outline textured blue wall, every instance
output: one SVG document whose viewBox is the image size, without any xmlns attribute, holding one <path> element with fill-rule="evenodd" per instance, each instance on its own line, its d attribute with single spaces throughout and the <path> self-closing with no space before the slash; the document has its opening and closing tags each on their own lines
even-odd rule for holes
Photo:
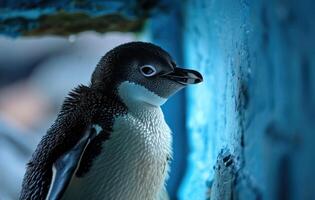
<svg viewBox="0 0 315 200">
<path fill-rule="evenodd" d="M 286 199 L 309 200 L 315 199 L 315 131 L 315 11 L 315 1 L 307 0 L 298 1 L 290 0 L 257 0 L 253 1 L 239 0 L 235 1 L 227 0 L 187 0 L 184 11 L 184 56 L 187 66 L 194 66 L 203 73 L 205 81 L 202 85 L 188 90 L 188 111 L 187 115 L 189 140 L 190 144 L 189 167 L 180 191 L 181 199 L 236 199 L 277 199 L 282 200 Z"/>
</svg>

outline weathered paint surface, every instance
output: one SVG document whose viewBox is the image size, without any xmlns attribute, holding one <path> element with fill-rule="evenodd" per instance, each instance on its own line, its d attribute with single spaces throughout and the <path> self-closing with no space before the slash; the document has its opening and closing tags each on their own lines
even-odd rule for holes
<svg viewBox="0 0 315 200">
<path fill-rule="evenodd" d="M 158 5 L 158 1 L 153 0 L 141 1 L 134 0 L 130 1 L 119 0 L 117 1 L 106 1 L 98 0 L 94 1 L 90 0 L 72 0 L 68 1 L 62 0 L 49 1 L 29 0 L 5 0 L 0 2 L 0 33 L 10 36 L 31 35 L 67 35 L 77 33 L 88 30 L 94 30 L 101 33 L 113 31 L 127 32 L 128 31 L 140 31 L 149 15 L 150 11 Z"/>
<path fill-rule="evenodd" d="M 189 164 L 185 179 L 181 187 L 180 194 L 181 199 L 242 199 L 247 200 L 251 199 L 282 200 L 286 199 L 307 200 L 315 199 L 315 174 L 314 170 L 315 158 L 314 148 L 315 144 L 315 37 L 315 2 L 308 0 L 297 1 L 289 0 L 258 0 L 254 1 L 240 0 L 236 1 L 224 0 L 217 1 L 213 0 L 187 0 L 184 11 L 184 57 L 187 65 L 194 66 L 203 73 L 205 81 L 202 85 L 190 89 L 188 95 L 188 132 L 190 145 Z"/>
</svg>

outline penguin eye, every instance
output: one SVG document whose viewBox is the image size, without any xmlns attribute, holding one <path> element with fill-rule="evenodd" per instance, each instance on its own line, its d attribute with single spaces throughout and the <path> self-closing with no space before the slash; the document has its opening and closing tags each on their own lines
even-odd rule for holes
<svg viewBox="0 0 315 200">
<path fill-rule="evenodd" d="M 140 71 L 144 76 L 149 77 L 154 76 L 157 72 L 157 70 L 155 69 L 156 68 L 150 65 L 145 65 L 140 67 Z"/>
</svg>

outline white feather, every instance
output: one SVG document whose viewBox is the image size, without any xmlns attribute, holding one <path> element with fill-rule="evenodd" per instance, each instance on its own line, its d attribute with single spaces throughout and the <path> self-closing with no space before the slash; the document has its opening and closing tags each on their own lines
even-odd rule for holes
<svg viewBox="0 0 315 200">
<path fill-rule="evenodd" d="M 127 81 L 123 82 L 119 85 L 118 90 L 120 96 L 123 100 L 126 105 L 127 103 L 128 108 L 137 106 L 138 108 L 139 104 L 147 103 L 150 104 L 154 106 L 160 106 L 162 105 L 168 100 L 159 96 L 153 92 L 138 84 L 131 82 Z"/>
<path fill-rule="evenodd" d="M 102 153 L 95 159 L 89 172 L 82 178 L 74 178 L 62 199 L 102 199 L 119 200 L 123 199 L 134 200 L 155 200 L 160 198 L 160 193 L 164 190 L 164 185 L 169 169 L 167 158 L 171 156 L 171 145 L 172 141 L 171 132 L 164 119 L 164 116 L 160 108 L 157 100 L 161 100 L 148 90 L 141 86 L 129 82 L 119 87 L 119 93 L 130 112 L 126 115 L 116 117 L 114 121 L 113 130 L 109 139 L 103 143 Z M 138 101 L 130 96 L 134 94 L 143 94 L 142 98 Z M 149 98 L 154 98 L 155 105 L 148 103 Z M 147 101 L 143 102 L 144 98 Z"/>
<path fill-rule="evenodd" d="M 52 167 L 52 177 L 50 185 L 51 186 L 53 182 L 54 183 L 55 182 L 56 174 L 56 168 L 54 164 Z M 50 187 L 48 193 L 46 197 L 46 200 L 48 199 L 49 196 L 50 198 L 52 187 L 51 187 Z"/>
</svg>

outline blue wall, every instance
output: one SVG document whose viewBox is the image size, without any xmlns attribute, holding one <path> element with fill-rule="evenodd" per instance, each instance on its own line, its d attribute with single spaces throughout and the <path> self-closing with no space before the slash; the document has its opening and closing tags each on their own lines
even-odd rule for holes
<svg viewBox="0 0 315 200">
<path fill-rule="evenodd" d="M 308 200 L 315 199 L 315 174 L 314 170 L 315 160 L 315 46 L 315 2 L 304 0 L 300 1 L 282 0 L 260 0 L 252 1 L 240 0 L 236 1 L 224 0 L 188 0 L 185 5 L 184 13 L 184 56 L 186 64 L 194 67 L 203 73 L 205 81 L 202 85 L 189 89 L 188 96 L 188 107 L 187 120 L 190 149 L 188 170 L 180 191 L 181 199 L 243 199 L 280 199 L 295 199 Z"/>
</svg>

